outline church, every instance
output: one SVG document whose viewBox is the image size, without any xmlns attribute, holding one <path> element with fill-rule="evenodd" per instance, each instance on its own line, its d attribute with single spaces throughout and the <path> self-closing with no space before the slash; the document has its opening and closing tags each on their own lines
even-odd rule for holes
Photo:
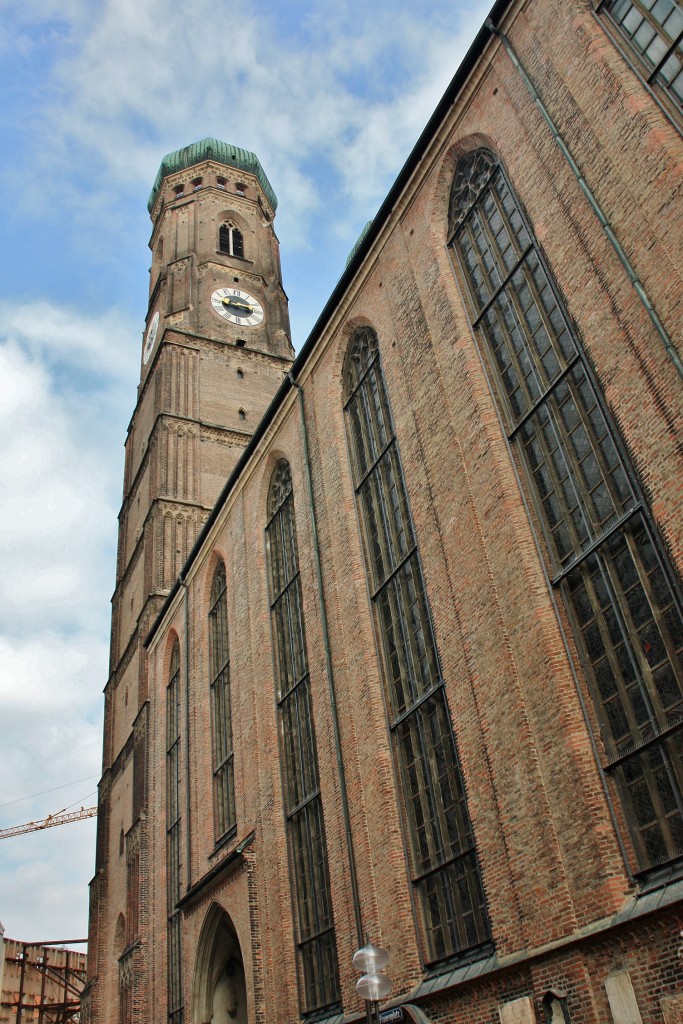
<svg viewBox="0 0 683 1024">
<path fill-rule="evenodd" d="M 302 1021 L 440 1024 L 675 1024 L 683 1023 L 683 349 L 683 3 L 679 0 L 498 0 L 371 224 L 366 227 L 309 337 L 293 350 L 275 226 L 277 199 L 259 157 L 228 142 L 208 138 L 164 156 L 149 199 L 152 263 L 137 399 L 127 436 L 111 639 L 83 1024 L 287 1024 Z M 360 997 L 353 954 L 370 944 L 387 952 L 378 1005 Z"/>
</svg>

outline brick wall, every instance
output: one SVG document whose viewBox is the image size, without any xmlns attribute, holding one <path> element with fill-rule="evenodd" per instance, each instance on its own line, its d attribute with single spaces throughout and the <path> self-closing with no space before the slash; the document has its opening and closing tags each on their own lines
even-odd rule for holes
<svg viewBox="0 0 683 1024">
<path fill-rule="evenodd" d="M 183 947 L 186 1020 L 205 1005 L 216 953 L 206 936 L 221 912 L 244 969 L 248 1020 L 290 1021 L 299 1017 L 293 905 L 284 818 L 265 547 L 266 495 L 278 458 L 291 463 L 314 722 L 344 1011 L 350 1018 L 363 1012 L 350 959 L 358 944 L 330 687 L 334 688 L 363 931 L 392 954 L 393 998 L 417 1004 L 433 1022 L 497 1022 L 504 1003 L 543 1020 L 543 994 L 557 991 L 575 1024 L 613 1020 L 604 981 L 627 971 L 643 1022 L 671 1019 L 682 984 L 679 948 L 682 923 L 673 874 L 647 894 L 630 874 L 635 862 L 617 796 L 601 778 L 599 729 L 565 612 L 550 589 L 517 465 L 505 435 L 446 245 L 448 196 L 458 156 L 483 144 L 498 154 L 524 207 L 637 471 L 661 535 L 679 573 L 682 565 L 681 382 L 616 255 L 507 53 L 493 38 L 423 155 L 404 194 L 297 377 L 303 393 L 323 585 L 318 585 L 300 407 L 294 389 L 287 394 L 221 509 L 151 640 L 147 656 L 150 699 L 148 877 L 141 899 L 148 992 L 137 1019 L 163 1020 L 166 1009 L 165 691 L 173 637 L 180 638 L 182 707 Z M 400 794 L 387 726 L 380 663 L 349 464 L 343 410 L 342 365 L 350 334 L 364 323 L 376 330 L 475 835 L 491 927 L 492 947 L 471 969 L 451 963 L 425 975 L 425 946 L 412 897 Z M 510 5 L 504 27 L 667 328 L 674 334 L 680 323 L 681 297 L 681 139 L 609 40 L 587 2 L 531 0 Z M 217 846 L 214 838 L 207 623 L 211 582 L 218 557 L 226 563 L 235 768 L 236 833 Z M 209 408 L 251 407 L 251 382 L 233 380 L 240 354 L 230 349 L 224 399 L 203 365 L 200 393 Z M 201 471 L 217 491 L 225 463 L 217 445 L 201 444 Z M 111 890 L 109 921 L 124 895 Z M 319 608 L 323 598 L 329 629 L 325 637 Z"/>
</svg>

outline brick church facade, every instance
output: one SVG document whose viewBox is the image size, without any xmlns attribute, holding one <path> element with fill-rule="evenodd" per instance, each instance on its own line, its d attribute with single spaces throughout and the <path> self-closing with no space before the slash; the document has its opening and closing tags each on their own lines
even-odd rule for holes
<svg viewBox="0 0 683 1024">
<path fill-rule="evenodd" d="M 152 270 L 138 397 L 127 440 L 104 742 L 84 1024 L 215 1024 L 365 1019 L 351 956 L 368 940 L 389 950 L 393 1019 L 452 1024 L 683 1022 L 683 604 L 682 259 L 683 247 L 683 4 L 676 0 L 499 0 L 295 359 L 274 231 L 275 195 L 256 156 L 211 138 L 165 157 L 150 197 Z"/>
</svg>

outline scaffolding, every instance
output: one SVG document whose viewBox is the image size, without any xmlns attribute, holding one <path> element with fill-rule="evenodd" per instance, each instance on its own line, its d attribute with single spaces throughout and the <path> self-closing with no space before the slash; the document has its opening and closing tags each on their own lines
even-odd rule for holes
<svg viewBox="0 0 683 1024">
<path fill-rule="evenodd" d="M 19 967 L 19 987 L 17 1000 L 9 1002 L 10 1010 L 16 1010 L 15 1024 L 28 1024 L 29 1019 L 33 1023 L 37 1009 L 37 1024 L 76 1024 L 80 1021 L 81 995 L 86 982 L 85 955 L 64 947 L 88 943 L 86 939 L 21 942 L 21 952 L 16 956 L 8 956 L 5 960 L 6 966 L 13 963 Z"/>
</svg>

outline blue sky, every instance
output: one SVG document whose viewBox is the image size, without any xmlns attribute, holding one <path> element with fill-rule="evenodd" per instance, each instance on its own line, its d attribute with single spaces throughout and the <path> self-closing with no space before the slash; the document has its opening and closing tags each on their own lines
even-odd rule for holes
<svg viewBox="0 0 683 1024">
<path fill-rule="evenodd" d="M 194 0 L 190 5 L 151 0 L 0 0 L 0 184 L 4 201 L 0 267 L 0 828 L 94 803 L 101 758 L 102 690 L 107 678 L 109 621 L 125 433 L 134 405 L 147 300 L 150 226 L 146 203 L 162 155 L 208 135 L 256 152 L 280 200 L 276 222 L 295 347 L 299 349 L 328 297 L 363 226 L 373 216 L 482 22 L 492 0 L 391 0 L 316 2 Z M 81 937 L 87 933 L 87 885 L 95 867 L 93 820 L 0 841 L 0 919 L 11 937 L 27 940 Z"/>
</svg>

